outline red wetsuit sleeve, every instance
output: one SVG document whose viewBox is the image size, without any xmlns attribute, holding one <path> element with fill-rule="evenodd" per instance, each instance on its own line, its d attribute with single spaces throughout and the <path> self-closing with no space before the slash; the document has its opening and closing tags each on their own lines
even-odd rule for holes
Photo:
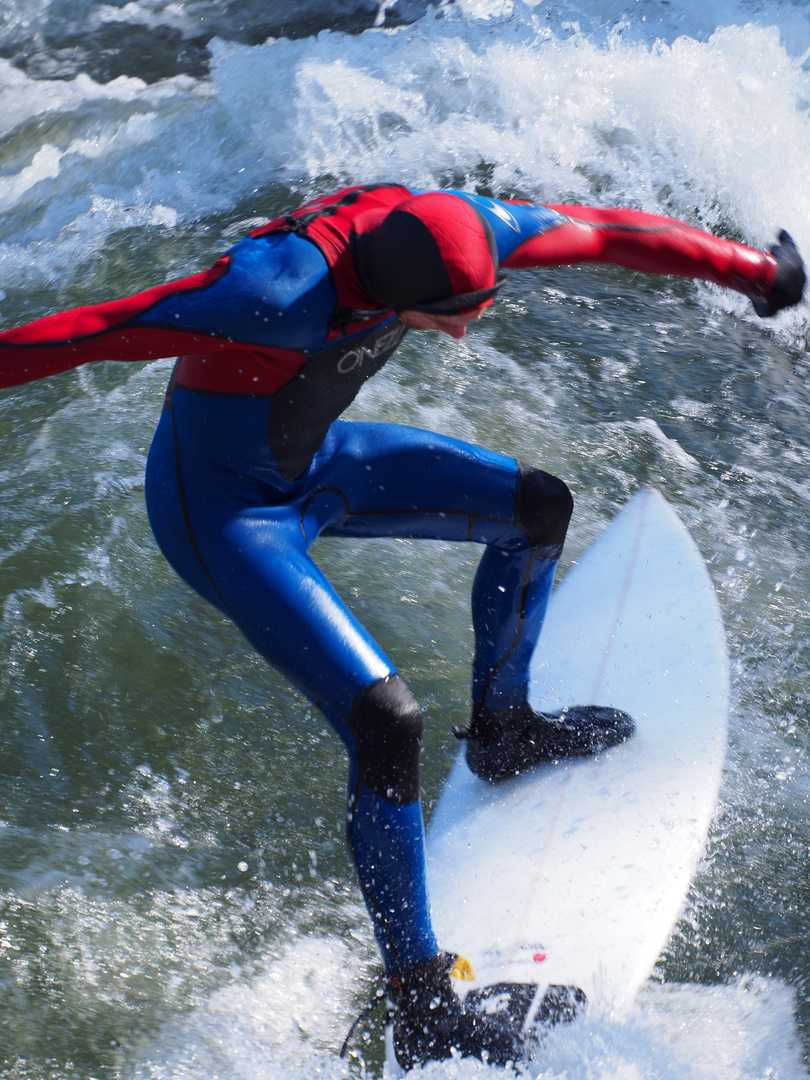
<svg viewBox="0 0 810 1080">
<path fill-rule="evenodd" d="M 211 352 L 234 348 L 233 342 L 203 334 L 138 323 L 138 319 L 156 305 L 177 294 L 203 290 L 217 281 L 228 269 L 229 261 L 226 257 L 217 261 L 209 270 L 185 279 L 165 284 L 124 299 L 81 307 L 50 315 L 23 326 L 0 332 L 0 387 L 5 388 L 47 377 L 95 360 L 142 361 L 188 353 Z"/>
<path fill-rule="evenodd" d="M 736 242 L 719 238 L 678 220 L 629 209 L 600 209 L 569 205 L 549 205 L 564 217 L 560 224 L 520 245 L 503 263 L 504 268 L 543 267 L 597 262 L 618 265 L 631 270 L 707 280 L 750 296 L 768 296 L 773 285 L 777 267 L 774 257 Z"/>
</svg>

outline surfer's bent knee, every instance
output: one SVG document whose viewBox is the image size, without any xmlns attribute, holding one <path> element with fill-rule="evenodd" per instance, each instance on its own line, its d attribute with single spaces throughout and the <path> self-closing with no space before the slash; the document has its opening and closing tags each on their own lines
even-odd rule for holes
<svg viewBox="0 0 810 1080">
<path fill-rule="evenodd" d="M 561 554 L 573 508 L 573 498 L 567 485 L 560 479 L 533 466 L 518 461 L 518 470 L 515 499 L 515 522 L 528 537 L 532 545 L 544 559 L 558 559 Z"/>
<path fill-rule="evenodd" d="M 401 678 L 394 673 L 368 685 L 357 694 L 353 702 L 349 722 L 354 738 L 359 767 L 360 782 L 376 794 L 399 805 L 417 802 L 420 795 L 420 771 L 419 766 L 422 742 L 423 720 L 419 705 Z"/>
</svg>

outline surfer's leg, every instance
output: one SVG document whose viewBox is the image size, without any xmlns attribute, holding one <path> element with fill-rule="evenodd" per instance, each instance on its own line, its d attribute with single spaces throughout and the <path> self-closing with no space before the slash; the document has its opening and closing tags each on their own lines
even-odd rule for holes
<svg viewBox="0 0 810 1080">
<path fill-rule="evenodd" d="M 524 532 L 530 546 L 519 558 L 512 557 L 509 572 L 522 571 L 522 578 L 508 578 L 500 549 L 492 545 L 483 556 L 476 579 L 473 601 L 477 645 L 472 720 L 468 731 L 457 733 L 468 740 L 466 755 L 471 770 L 484 779 L 495 780 L 513 776 L 547 760 L 594 755 L 629 738 L 635 726 L 628 714 L 607 706 L 572 705 L 553 713 L 535 712 L 528 700 L 530 663 L 547 610 L 554 575 L 574 505 L 564 483 L 538 469 L 520 465 L 515 500 L 515 524 Z"/>
<path fill-rule="evenodd" d="M 261 505 L 267 486 L 211 464 L 204 454 L 187 453 L 183 440 L 183 424 L 175 425 L 171 410 L 165 410 L 150 453 L 147 475 L 147 502 L 153 529 L 163 552 L 184 579 L 235 621 L 258 651 L 321 708 L 348 748 L 350 770 L 347 838 L 387 972 L 391 975 L 434 960 L 439 951 L 432 928 L 426 886 L 419 774 L 422 722 L 420 709 L 385 654 L 351 613 L 307 554 L 307 546 L 323 529 L 340 520 L 345 510 L 342 497 L 318 485 L 285 498 L 280 505 Z M 230 413 L 213 415 L 219 406 L 209 398 L 192 404 L 212 413 L 211 438 L 224 428 Z M 245 406 L 245 428 L 251 424 L 250 408 Z"/>
<path fill-rule="evenodd" d="M 530 660 L 542 628 L 555 575 L 573 508 L 573 499 L 563 481 L 535 467 L 517 463 L 512 521 L 491 539 L 479 565 L 474 584 L 472 600 L 476 647 L 473 669 L 473 701 L 475 706 L 510 708 L 524 704 L 527 698 Z"/>
<path fill-rule="evenodd" d="M 515 525 L 525 534 L 530 548 L 512 561 L 508 572 L 522 571 L 522 578 L 506 579 L 500 548 L 492 546 L 484 553 L 476 579 L 473 600 L 477 644 L 472 721 L 467 733 L 467 762 L 474 773 L 488 780 L 502 779 L 525 771 L 539 763 L 560 758 L 590 756 L 628 739 L 635 727 L 629 715 L 607 706 L 573 705 L 554 713 L 536 713 L 528 701 L 530 663 L 545 617 L 553 581 L 574 503 L 564 483 L 539 469 L 520 464 L 515 495 Z"/>
</svg>

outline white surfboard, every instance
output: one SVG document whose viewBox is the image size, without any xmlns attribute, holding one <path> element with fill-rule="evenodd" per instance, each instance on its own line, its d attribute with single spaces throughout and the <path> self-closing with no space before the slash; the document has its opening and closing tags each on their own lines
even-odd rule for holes
<svg viewBox="0 0 810 1080">
<path fill-rule="evenodd" d="M 428 879 L 436 933 L 442 948 L 465 955 L 475 967 L 475 988 L 502 982 L 537 983 L 541 990 L 551 984 L 576 985 L 586 993 L 590 1007 L 616 1014 L 627 1008 L 652 969 L 683 906 L 716 805 L 726 741 L 728 670 L 722 619 L 710 578 L 696 545 L 662 495 L 647 488 L 633 498 L 555 590 L 532 664 L 531 704 L 538 710 L 590 703 L 617 706 L 633 715 L 638 728 L 630 741 L 592 759 L 540 766 L 529 775 L 492 785 L 472 776 L 460 754 L 443 790 L 428 833 Z"/>
</svg>

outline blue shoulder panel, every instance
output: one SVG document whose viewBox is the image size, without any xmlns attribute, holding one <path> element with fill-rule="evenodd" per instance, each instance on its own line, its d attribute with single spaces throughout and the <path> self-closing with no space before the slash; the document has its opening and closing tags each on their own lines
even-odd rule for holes
<svg viewBox="0 0 810 1080">
<path fill-rule="evenodd" d="M 336 298 L 325 259 L 314 244 L 291 233 L 244 238 L 229 251 L 232 260 L 228 271 L 213 286 L 168 298 L 138 318 L 138 323 L 204 333 L 265 346 L 311 351 L 324 346 L 336 304 Z"/>
<path fill-rule="evenodd" d="M 541 205 L 510 203 L 480 195 L 459 191 L 451 191 L 444 190 L 443 194 L 451 194 L 464 199 L 475 207 L 485 218 L 491 226 L 495 237 L 500 263 L 508 258 L 517 248 L 528 240 L 547 231 L 560 223 L 562 216 L 557 212 Z"/>
</svg>

